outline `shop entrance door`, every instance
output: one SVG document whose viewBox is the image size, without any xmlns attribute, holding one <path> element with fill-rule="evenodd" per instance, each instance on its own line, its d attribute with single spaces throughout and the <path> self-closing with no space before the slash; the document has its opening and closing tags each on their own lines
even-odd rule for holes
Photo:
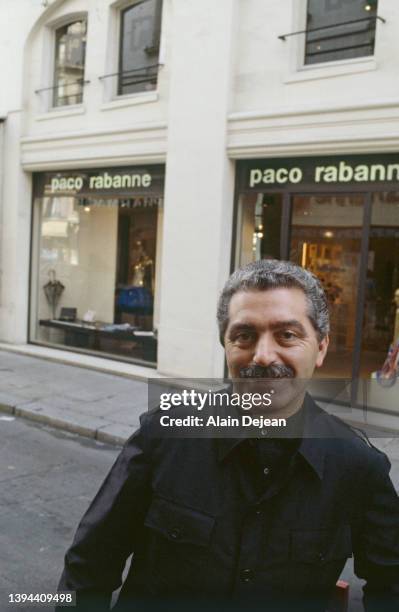
<svg viewBox="0 0 399 612">
<path fill-rule="evenodd" d="M 303 194 L 293 195 L 291 199 L 291 225 L 289 241 L 289 259 L 313 272 L 321 281 L 329 300 L 331 328 L 329 350 L 323 368 L 314 374 L 323 378 L 346 379 L 357 378 L 359 370 L 359 362 L 361 327 L 360 315 L 364 296 L 364 260 L 367 255 L 367 237 L 363 228 L 368 225 L 366 217 L 368 213 L 367 198 L 364 194 L 354 194 L 330 193 L 328 194 Z"/>
</svg>

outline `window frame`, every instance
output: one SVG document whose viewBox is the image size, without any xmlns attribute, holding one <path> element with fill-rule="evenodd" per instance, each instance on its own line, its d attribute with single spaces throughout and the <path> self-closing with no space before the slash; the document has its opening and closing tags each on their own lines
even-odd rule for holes
<svg viewBox="0 0 399 612">
<path fill-rule="evenodd" d="M 52 55 L 52 88 L 50 99 L 50 107 L 56 111 L 59 110 L 64 110 L 71 108 L 75 108 L 83 105 L 84 99 L 84 86 L 86 67 L 87 50 L 88 28 L 88 13 L 82 13 L 78 14 L 74 14 L 66 16 L 61 20 L 52 25 L 52 31 L 53 48 Z M 81 21 L 86 21 L 86 44 L 84 58 L 83 68 L 81 101 L 70 104 L 55 104 L 56 90 L 57 50 L 57 33 L 60 29 Z"/>
<path fill-rule="evenodd" d="M 303 67 L 314 66 L 320 66 L 350 61 L 354 61 L 374 58 L 376 45 L 377 25 L 377 19 L 374 20 L 374 37 L 372 53 L 365 55 L 356 56 L 323 61 L 310 62 L 306 63 L 308 45 L 313 43 L 308 40 L 307 32 L 303 36 L 303 50 L 302 61 Z M 306 0 L 305 6 L 304 24 L 305 23 L 304 29 L 308 30 L 308 18 L 309 4 L 310 0 Z M 343 50 L 338 48 L 336 49 L 331 49 L 330 53 L 338 53 Z M 376 17 L 378 14 L 378 0 L 376 0 L 377 4 L 375 15 Z M 354 32 L 353 35 L 362 34 L 362 32 Z M 364 13 L 365 18 L 367 18 L 368 14 Z M 336 38 L 341 38 L 338 34 Z M 362 45 L 365 46 L 372 46 L 370 45 Z"/>
<path fill-rule="evenodd" d="M 123 54 L 123 27 L 124 23 L 123 18 L 123 14 L 133 7 L 147 2 L 149 0 L 128 0 L 123 2 L 118 3 L 118 18 L 117 59 L 117 78 L 115 79 L 114 90 L 114 96 L 117 100 L 129 97 L 153 94 L 158 91 L 159 75 L 159 67 L 164 63 L 161 61 L 162 45 L 163 13 L 165 4 L 162 0 L 158 0 L 161 4 L 159 18 L 159 40 L 157 61 L 158 69 L 156 75 L 156 84 L 154 88 L 150 90 L 143 89 L 142 91 L 123 93 L 121 81 Z"/>
<path fill-rule="evenodd" d="M 44 29 L 41 64 L 42 68 L 41 79 L 41 84 L 39 90 L 39 97 L 36 109 L 37 118 L 44 118 L 54 113 L 58 113 L 67 114 L 76 112 L 84 109 L 84 100 L 80 103 L 67 106 L 53 106 L 53 88 L 55 84 L 55 58 L 56 30 L 72 22 L 85 19 L 87 24 L 87 36 L 88 38 L 89 26 L 88 11 L 80 11 L 78 12 L 69 13 L 58 18 L 47 22 Z"/>
<path fill-rule="evenodd" d="M 374 51 L 374 55 L 355 58 L 351 58 L 311 64 L 305 64 L 305 58 L 306 36 L 302 34 L 288 38 L 285 44 L 288 44 L 288 51 L 289 63 L 287 72 L 283 83 L 288 84 L 311 80 L 336 77 L 341 75 L 354 74 L 376 70 L 378 66 L 377 63 L 377 57 L 379 26 L 377 21 Z M 306 30 L 308 0 L 292 0 L 291 7 L 291 13 L 292 17 L 291 26 L 291 32 L 303 31 Z"/>
</svg>

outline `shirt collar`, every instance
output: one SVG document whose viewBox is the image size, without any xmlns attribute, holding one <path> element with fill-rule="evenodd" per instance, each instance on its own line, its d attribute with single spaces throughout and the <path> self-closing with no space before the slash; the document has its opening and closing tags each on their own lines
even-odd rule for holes
<svg viewBox="0 0 399 612">
<path fill-rule="evenodd" d="M 310 466 L 320 479 L 323 479 L 325 454 L 326 450 L 325 445 L 324 438 L 329 437 L 329 428 L 327 424 L 327 415 L 314 401 L 309 394 L 306 394 L 302 409 L 304 410 L 304 423 L 302 440 L 298 448 L 298 452 Z M 247 438 L 243 437 L 235 438 L 218 438 L 218 457 L 219 461 L 223 461 L 233 450 Z"/>
</svg>

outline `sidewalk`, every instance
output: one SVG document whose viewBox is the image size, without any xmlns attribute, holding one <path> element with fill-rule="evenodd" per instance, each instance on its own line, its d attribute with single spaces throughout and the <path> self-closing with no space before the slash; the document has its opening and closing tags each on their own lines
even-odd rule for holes
<svg viewBox="0 0 399 612">
<path fill-rule="evenodd" d="M 139 425 L 139 416 L 147 410 L 147 383 L 136 379 L 46 360 L 36 357 L 0 350 L 0 421 L 8 415 L 13 415 L 43 423 L 47 425 L 112 444 L 122 445 Z M 395 476 L 399 485 L 399 434 L 391 432 L 385 434 L 374 427 L 361 424 L 361 428 L 366 431 L 377 447 L 385 451 L 395 463 Z"/>
<path fill-rule="evenodd" d="M 67 365 L 5 351 L 0 351 L 0 419 L 4 417 L 4 413 L 22 417 L 108 443 L 121 445 L 132 434 L 139 424 L 139 415 L 147 410 L 147 384 L 141 381 L 75 366 Z"/>
</svg>

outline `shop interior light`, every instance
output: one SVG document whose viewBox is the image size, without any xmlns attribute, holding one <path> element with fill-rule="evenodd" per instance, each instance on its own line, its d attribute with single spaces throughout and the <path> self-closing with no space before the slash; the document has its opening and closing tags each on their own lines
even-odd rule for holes
<svg viewBox="0 0 399 612">
<path fill-rule="evenodd" d="M 324 237 L 328 238 L 332 238 L 334 235 L 334 233 L 332 231 L 328 230 L 324 232 Z"/>
<path fill-rule="evenodd" d="M 364 6 L 364 8 L 366 11 L 370 11 L 372 10 L 372 6 L 368 3 Z"/>
<path fill-rule="evenodd" d="M 84 209 L 85 212 L 90 212 L 91 209 L 90 206 L 85 206 Z"/>
<path fill-rule="evenodd" d="M 301 263 L 302 267 L 306 267 L 307 257 L 307 249 L 308 245 L 307 242 L 304 242 L 302 248 L 302 252 Z"/>
</svg>

